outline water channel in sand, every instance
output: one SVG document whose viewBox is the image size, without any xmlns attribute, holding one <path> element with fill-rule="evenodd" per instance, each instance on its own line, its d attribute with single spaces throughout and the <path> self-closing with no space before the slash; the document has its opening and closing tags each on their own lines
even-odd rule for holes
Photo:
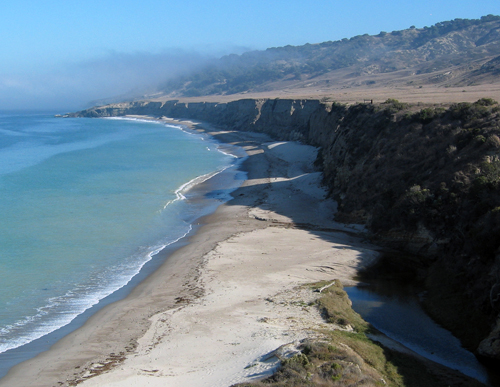
<svg viewBox="0 0 500 387">
<path fill-rule="evenodd" d="M 421 290 L 411 284 L 404 284 L 391 280 L 376 280 L 370 279 L 368 284 L 355 287 L 346 287 L 345 290 L 352 302 L 353 309 L 378 330 L 390 338 L 402 344 L 413 351 L 431 360 L 461 372 L 486 384 L 494 385 L 492 380 L 494 376 L 489 374 L 488 370 L 479 362 L 473 354 L 462 347 L 459 340 L 448 331 L 433 321 L 421 308 L 418 296 Z"/>
</svg>

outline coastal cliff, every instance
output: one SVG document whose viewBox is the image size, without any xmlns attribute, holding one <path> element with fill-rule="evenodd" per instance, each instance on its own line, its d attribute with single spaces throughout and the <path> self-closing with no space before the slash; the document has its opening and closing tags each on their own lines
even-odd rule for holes
<svg viewBox="0 0 500 387">
<path fill-rule="evenodd" d="M 490 99 L 444 106 L 411 106 L 391 99 L 381 104 L 358 104 L 350 106 L 317 100 L 247 99 L 225 103 L 187 103 L 176 101 L 157 102 L 147 101 L 115 104 L 92 108 L 69 116 L 76 117 L 107 117 L 131 115 L 141 115 L 200 120 L 230 130 L 263 132 L 279 140 L 294 140 L 321 148 L 316 164 L 324 173 L 324 182 L 330 193 L 339 202 L 338 221 L 365 223 L 373 239 L 380 244 L 408 254 L 398 260 L 398 264 L 407 266 L 425 281 L 428 292 L 426 306 L 430 313 L 463 340 L 464 344 L 486 360 L 500 362 L 500 321 L 496 322 L 500 312 L 500 121 L 498 104 Z"/>
</svg>

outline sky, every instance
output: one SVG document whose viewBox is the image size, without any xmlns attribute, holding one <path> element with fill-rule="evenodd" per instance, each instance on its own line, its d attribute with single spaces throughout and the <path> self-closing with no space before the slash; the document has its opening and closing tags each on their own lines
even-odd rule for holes
<svg viewBox="0 0 500 387">
<path fill-rule="evenodd" d="M 2 51 L 0 59 L 0 110 L 13 109 L 60 109 L 75 110 L 87 107 L 96 100 L 144 90 L 150 90 L 168 78 L 202 65 L 208 58 L 266 48 L 337 40 L 367 33 L 371 35 L 405 29 L 413 25 L 419 28 L 455 18 L 476 19 L 489 14 L 500 15 L 500 0 L 347 0 L 183 0 L 83 0 L 18 0 L 0 2 L 0 40 Z"/>
</svg>

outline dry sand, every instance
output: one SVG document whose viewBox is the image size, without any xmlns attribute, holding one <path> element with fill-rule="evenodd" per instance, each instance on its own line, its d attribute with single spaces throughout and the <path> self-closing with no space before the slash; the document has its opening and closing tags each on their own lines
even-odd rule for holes
<svg viewBox="0 0 500 387">
<path fill-rule="evenodd" d="M 217 139 L 244 147 L 249 156 L 242 168 L 248 172 L 248 180 L 232 195 L 236 198 L 219 207 L 215 213 L 202 219 L 202 225 L 186 246 L 173 253 L 162 267 L 144 281 L 125 299 L 102 309 L 82 327 L 59 342 L 50 350 L 16 367 L 0 382 L 0 386 L 64 386 L 79 383 L 83 386 L 229 386 L 234 383 L 262 377 L 269 374 L 278 364 L 274 351 L 293 352 L 293 343 L 304 338 L 319 335 L 315 329 L 324 326 L 318 311 L 308 304 L 319 294 L 302 285 L 317 281 L 339 279 L 346 284 L 354 284 L 353 277 L 360 268 L 372 263 L 378 253 L 351 228 L 335 223 L 332 219 L 336 204 L 325 197 L 326 192 L 320 187 L 321 174 L 313 169 L 316 148 L 291 142 L 272 142 L 263 134 L 214 131 L 210 133 Z"/>
</svg>

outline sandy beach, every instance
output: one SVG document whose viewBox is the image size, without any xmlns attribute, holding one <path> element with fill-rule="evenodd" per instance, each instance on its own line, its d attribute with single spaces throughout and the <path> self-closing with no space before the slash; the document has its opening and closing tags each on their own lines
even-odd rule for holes
<svg viewBox="0 0 500 387">
<path fill-rule="evenodd" d="M 89 319 L 85 325 L 58 342 L 48 351 L 15 367 L 0 382 L 0 386 L 197 386 L 223 387 L 269 375 L 278 365 L 277 353 L 292 353 L 297 342 L 307 337 L 316 337 L 326 325 L 314 306 L 309 305 L 318 295 L 307 284 L 318 281 L 339 279 L 345 284 L 355 284 L 353 278 L 359 269 L 372 263 L 378 255 L 375 247 L 364 241 L 359 230 L 332 221 L 336 203 L 326 198 L 326 193 L 321 186 L 321 174 L 313 166 L 317 149 L 291 142 L 275 142 L 263 134 L 222 131 L 194 123 L 181 122 L 196 130 L 205 130 L 219 141 L 243 147 L 249 156 L 242 166 L 249 177 L 233 195 L 234 199 L 220 206 L 215 213 L 201 219 L 197 233 L 190 237 L 187 244 L 171 254 L 162 266 L 134 289 L 129 296 L 102 309 Z"/>
</svg>

